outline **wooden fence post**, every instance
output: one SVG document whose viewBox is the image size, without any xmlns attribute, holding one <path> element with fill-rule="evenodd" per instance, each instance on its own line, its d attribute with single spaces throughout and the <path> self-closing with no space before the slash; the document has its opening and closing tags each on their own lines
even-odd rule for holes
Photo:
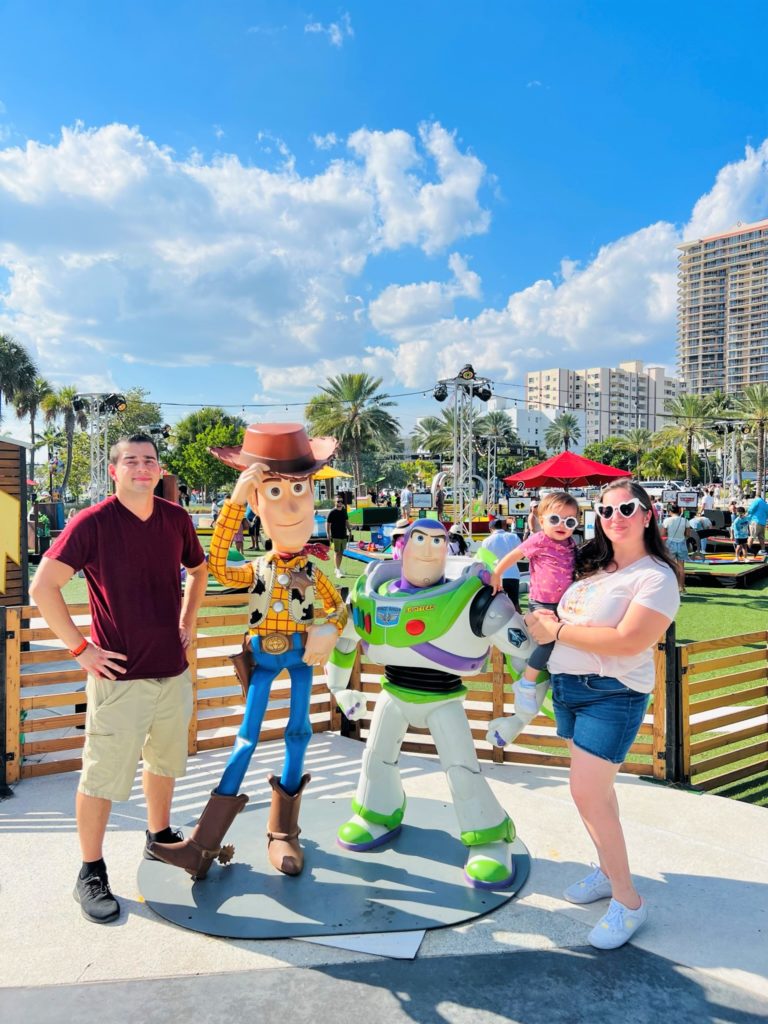
<svg viewBox="0 0 768 1024">
<path fill-rule="evenodd" d="M 188 666 L 192 684 L 192 710 L 188 730 L 188 756 L 198 753 L 198 675 L 197 652 L 197 635 L 195 635 L 187 651 Z"/>
<path fill-rule="evenodd" d="M 1 652 L 0 673 L 0 687 L 4 688 L 5 701 L 4 714 L 0 718 L 0 727 L 3 731 L 5 739 L 0 748 L 3 760 L 0 777 L 3 790 L 7 790 L 7 784 L 19 782 L 21 763 L 20 724 L 20 671 L 21 617 L 19 608 L 5 607 L 0 609 L 0 629 L 3 635 Z M 0 792 L 0 796 L 9 795 L 10 791 Z"/>
<path fill-rule="evenodd" d="M 662 780 L 667 778 L 666 745 L 666 704 L 667 694 L 666 681 L 668 636 L 665 634 L 656 645 L 654 656 L 655 680 L 653 695 L 652 773 L 654 778 Z"/>
<path fill-rule="evenodd" d="M 673 783 L 680 783 L 684 781 L 683 759 L 683 699 L 681 689 L 681 656 L 676 644 L 675 622 L 672 622 L 667 630 L 666 639 L 666 655 L 665 742 L 666 780 Z"/>
</svg>

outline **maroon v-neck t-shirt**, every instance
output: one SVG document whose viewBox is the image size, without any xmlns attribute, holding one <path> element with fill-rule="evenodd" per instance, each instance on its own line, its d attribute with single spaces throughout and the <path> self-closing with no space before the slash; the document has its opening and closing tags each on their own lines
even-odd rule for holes
<svg viewBox="0 0 768 1024">
<path fill-rule="evenodd" d="M 102 648 L 127 655 L 125 679 L 174 677 L 182 673 L 187 666 L 186 655 L 179 636 L 179 622 L 181 607 L 181 565 L 194 568 L 202 563 L 205 557 L 188 513 L 177 505 L 155 496 L 153 514 L 144 522 L 112 496 L 78 514 L 49 549 L 45 557 L 53 558 L 84 574 L 87 581 L 92 617 L 92 640 Z"/>
</svg>

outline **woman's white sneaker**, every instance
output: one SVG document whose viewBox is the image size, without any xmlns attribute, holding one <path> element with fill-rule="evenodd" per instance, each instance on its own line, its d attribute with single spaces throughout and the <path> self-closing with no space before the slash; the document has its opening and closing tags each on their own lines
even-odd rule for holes
<svg viewBox="0 0 768 1024">
<path fill-rule="evenodd" d="M 594 870 L 583 879 L 569 886 L 564 892 L 564 898 L 574 904 L 587 904 L 612 896 L 612 887 L 610 881 L 599 866 L 593 865 Z"/>
<path fill-rule="evenodd" d="M 588 941 L 593 947 L 604 950 L 619 948 L 632 938 L 642 925 L 646 922 L 648 914 L 645 902 L 641 901 L 640 907 L 634 910 L 628 908 L 613 898 L 606 913 L 588 935 Z"/>
</svg>

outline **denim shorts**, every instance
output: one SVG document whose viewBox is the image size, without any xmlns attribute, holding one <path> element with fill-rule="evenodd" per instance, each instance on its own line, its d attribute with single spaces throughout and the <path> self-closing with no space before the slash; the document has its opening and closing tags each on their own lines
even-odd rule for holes
<svg viewBox="0 0 768 1024">
<path fill-rule="evenodd" d="M 552 696 L 558 736 L 573 741 L 576 746 L 595 756 L 615 764 L 622 764 L 642 724 L 650 695 L 632 690 L 615 678 L 595 674 L 575 675 L 562 673 L 552 675 Z"/>
<path fill-rule="evenodd" d="M 688 556 L 688 549 L 685 540 L 676 541 L 676 540 L 668 541 L 666 542 L 668 551 L 673 558 L 684 562 Z"/>
</svg>

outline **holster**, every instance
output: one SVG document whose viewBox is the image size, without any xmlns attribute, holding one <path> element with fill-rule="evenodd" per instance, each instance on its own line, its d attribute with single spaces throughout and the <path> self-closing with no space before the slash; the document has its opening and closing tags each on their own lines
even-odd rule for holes
<svg viewBox="0 0 768 1024">
<path fill-rule="evenodd" d="M 247 699 L 251 676 L 256 666 L 256 664 L 250 640 L 250 634 L 246 632 L 243 639 L 242 649 L 236 653 L 229 656 L 232 662 L 235 673 L 242 687 L 244 699 Z"/>
</svg>

